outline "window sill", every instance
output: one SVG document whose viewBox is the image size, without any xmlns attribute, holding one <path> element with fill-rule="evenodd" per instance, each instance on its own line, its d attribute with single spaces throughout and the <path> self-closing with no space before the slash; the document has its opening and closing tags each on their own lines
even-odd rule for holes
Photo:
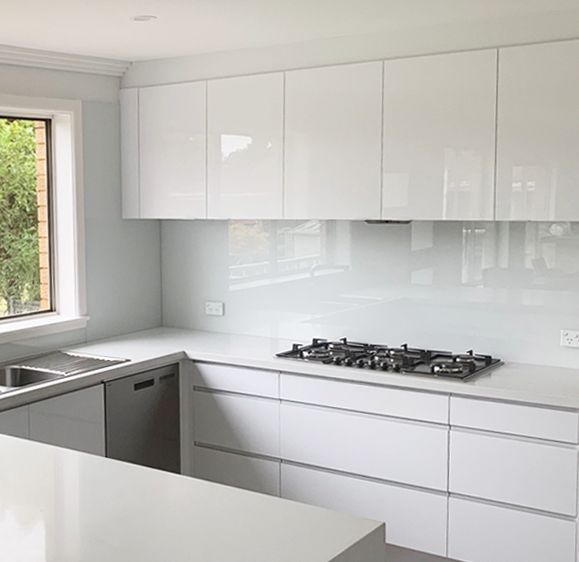
<svg viewBox="0 0 579 562">
<path fill-rule="evenodd" d="M 0 321 L 0 344 L 7 343 L 31 337 L 38 337 L 68 331 L 85 328 L 89 318 L 85 316 L 73 317 L 66 317 L 55 313 L 51 314 L 46 313 L 40 316 Z"/>
</svg>

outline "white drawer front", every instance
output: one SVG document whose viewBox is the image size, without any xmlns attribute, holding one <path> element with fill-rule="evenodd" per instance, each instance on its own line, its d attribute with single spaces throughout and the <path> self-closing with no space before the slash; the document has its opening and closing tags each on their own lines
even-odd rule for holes
<svg viewBox="0 0 579 562">
<path fill-rule="evenodd" d="M 383 415 L 448 424 L 448 396 L 358 384 L 291 375 L 282 373 L 280 381 L 280 395 L 282 399 L 378 414 Z"/>
<path fill-rule="evenodd" d="M 281 495 L 285 498 L 352 514 L 356 516 L 386 522 L 386 538 L 388 543 L 443 556 L 446 552 L 446 530 L 447 500 L 446 496 L 370 481 L 282 463 L 281 472 Z"/>
<path fill-rule="evenodd" d="M 469 562 L 575 562 L 575 523 L 570 521 L 451 497 L 449 511 L 449 558 Z"/>
<path fill-rule="evenodd" d="M 274 398 L 278 398 L 279 394 L 279 373 L 272 371 L 268 371 L 225 365 L 213 364 L 195 363 L 193 370 L 193 382 L 194 386 L 206 388 Z"/>
<path fill-rule="evenodd" d="M 197 442 L 246 452 L 279 457 L 279 402 L 265 398 L 254 398 L 247 396 L 236 396 L 207 392 L 194 392 L 193 399 L 194 437 Z"/>
<path fill-rule="evenodd" d="M 450 416 L 451 425 L 474 428 L 557 441 L 579 443 L 579 413 L 574 412 L 529 406 L 456 397 L 451 397 Z"/>
<path fill-rule="evenodd" d="M 194 393 L 194 441 L 202 443 L 247 452 L 279 457 L 279 403 L 274 400 L 222 394 L 198 391 Z"/>
<path fill-rule="evenodd" d="M 281 458 L 312 465 L 440 490 L 447 490 L 447 429 L 419 424 L 290 403 L 281 403 Z"/>
<path fill-rule="evenodd" d="M 576 449 L 566 446 L 553 445 L 510 438 L 452 430 L 450 442 L 450 492 L 457 493 L 566 515 L 575 516 L 577 507 L 577 483 L 578 455 Z"/>
<path fill-rule="evenodd" d="M 199 447 L 193 447 L 193 473 L 195 477 L 240 488 L 271 495 L 279 496 L 280 465 L 279 461 L 255 458 Z"/>
</svg>

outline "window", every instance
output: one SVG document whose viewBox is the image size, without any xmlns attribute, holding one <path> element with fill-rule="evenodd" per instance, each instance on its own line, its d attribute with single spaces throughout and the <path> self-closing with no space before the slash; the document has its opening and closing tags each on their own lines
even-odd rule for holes
<svg viewBox="0 0 579 562">
<path fill-rule="evenodd" d="M 78 101 L 25 97 L 0 94 L 0 343 L 86 327 L 87 321 L 85 304 L 82 140 L 82 104 Z"/>
<path fill-rule="evenodd" d="M 18 117 L 0 117 L 0 319 L 53 311 L 51 252 L 51 233 L 50 191 L 51 185 L 50 146 L 50 135 L 51 121 Z"/>
</svg>

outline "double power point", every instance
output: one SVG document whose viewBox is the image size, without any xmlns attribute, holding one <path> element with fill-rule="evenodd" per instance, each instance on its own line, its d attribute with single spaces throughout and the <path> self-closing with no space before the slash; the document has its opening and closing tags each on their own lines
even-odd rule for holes
<svg viewBox="0 0 579 562">
<path fill-rule="evenodd" d="M 560 335 L 560 345 L 565 347 L 579 348 L 579 331 L 573 330 L 561 330 Z"/>
</svg>

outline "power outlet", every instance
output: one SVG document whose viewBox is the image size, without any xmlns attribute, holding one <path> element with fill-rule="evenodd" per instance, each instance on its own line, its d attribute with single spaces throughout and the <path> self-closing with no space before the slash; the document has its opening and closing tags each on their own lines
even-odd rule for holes
<svg viewBox="0 0 579 562">
<path fill-rule="evenodd" d="M 209 316 L 224 316 L 224 303 L 219 301 L 205 301 L 205 314 Z"/>
<path fill-rule="evenodd" d="M 566 347 L 579 348 L 579 331 L 573 330 L 561 330 L 560 335 L 560 345 Z"/>
</svg>

